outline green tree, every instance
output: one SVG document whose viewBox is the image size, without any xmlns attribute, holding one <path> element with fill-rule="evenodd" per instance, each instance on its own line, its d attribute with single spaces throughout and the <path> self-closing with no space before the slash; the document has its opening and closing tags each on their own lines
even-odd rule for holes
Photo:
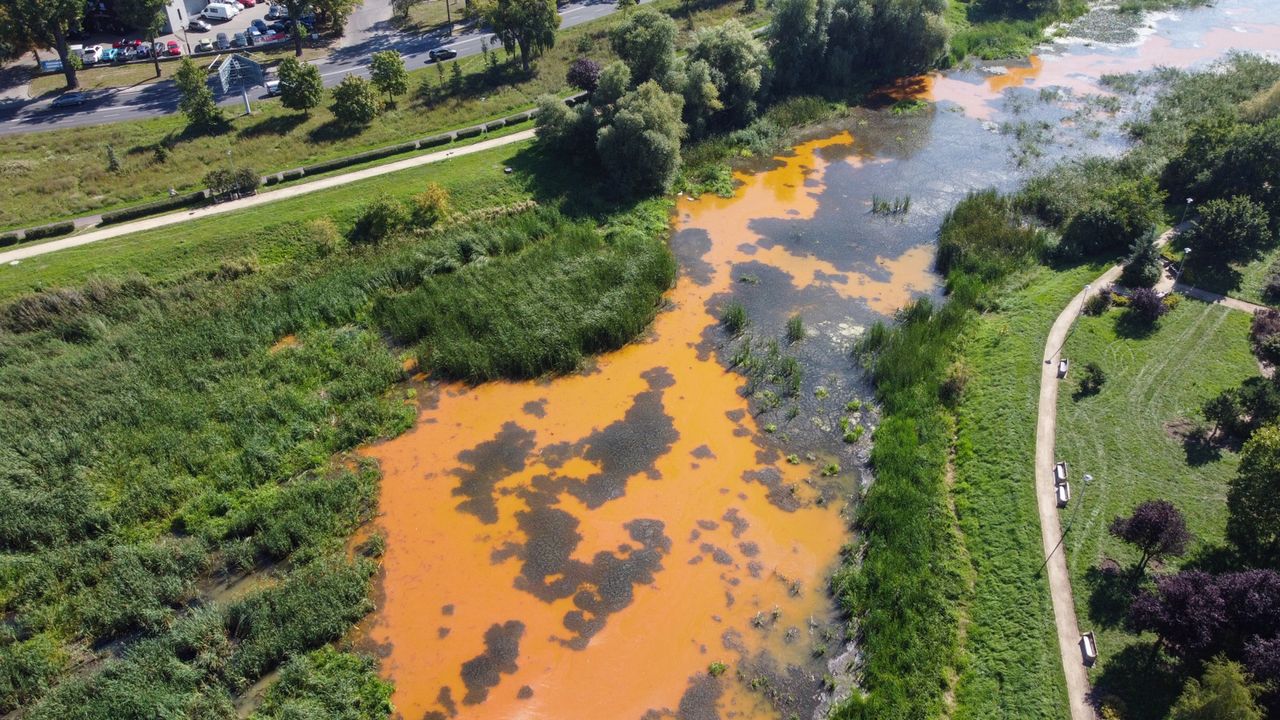
<svg viewBox="0 0 1280 720">
<path fill-rule="evenodd" d="M 295 57 L 283 59 L 277 70 L 282 104 L 287 108 L 304 111 L 309 115 L 312 109 L 319 106 L 323 97 L 323 81 L 318 67 L 310 63 L 303 63 Z"/>
<path fill-rule="evenodd" d="M 557 11 L 555 0 L 486 0 L 479 8 L 479 14 L 492 29 L 508 52 L 519 49 L 522 69 L 526 73 L 530 72 L 532 56 L 554 47 L 556 31 L 560 23 L 560 17 Z"/>
<path fill-rule="evenodd" d="M 1186 235 L 1186 244 L 1193 249 L 1191 260 L 1198 265 L 1221 266 L 1230 263 L 1246 262 L 1256 258 L 1273 244 L 1274 238 L 1270 226 L 1270 217 L 1265 207 L 1245 196 L 1234 196 L 1228 199 L 1213 199 L 1201 205 L 1199 216 Z"/>
<path fill-rule="evenodd" d="M 689 56 L 690 61 L 705 61 L 709 67 L 711 80 L 716 86 L 726 122 L 731 126 L 744 126 L 756 115 L 756 100 L 761 88 L 763 71 L 768 56 L 764 47 L 745 26 L 736 20 L 731 20 L 718 26 L 697 31 Z"/>
<path fill-rule="evenodd" d="M 670 76 L 676 65 L 676 39 L 678 32 L 675 21 L 670 17 L 650 7 L 643 7 L 632 14 L 610 32 L 610 42 L 614 51 L 630 70 L 632 81 L 638 84 L 654 79 L 666 87 L 672 85 Z"/>
<path fill-rule="evenodd" d="M 1251 681 L 1239 664 L 1222 658 L 1208 663 L 1201 679 L 1192 678 L 1188 680 L 1180 697 L 1169 713 L 1169 720 L 1262 720 L 1264 715 L 1255 698 L 1263 689 Z"/>
<path fill-rule="evenodd" d="M 601 73 L 597 87 L 591 97 L 592 104 L 607 115 L 612 112 L 612 108 L 630 88 L 632 75 L 627 65 L 621 61 L 615 61 L 604 68 Z"/>
<path fill-rule="evenodd" d="M 51 45 L 60 56 L 67 89 L 78 89 L 79 83 L 76 71 L 77 65 L 69 55 L 67 33 L 79 27 L 87 4 L 82 0 L 0 0 L 0 8 L 4 9 L 6 21 L 12 24 L 4 34 L 27 38 L 32 46 Z"/>
<path fill-rule="evenodd" d="M 597 147 L 602 162 L 612 178 L 623 191 L 637 193 L 664 193 L 673 182 L 681 162 L 680 145 L 684 130 L 681 120 L 682 97 L 666 91 L 653 80 L 644 83 L 620 99 L 611 123 L 600 130 Z"/>
<path fill-rule="evenodd" d="M 404 94 L 408 88 L 408 76 L 404 62 L 399 52 L 392 50 L 373 53 L 371 57 L 371 82 L 380 91 L 387 94 L 389 101 L 393 100 L 394 96 Z"/>
<path fill-rule="evenodd" d="M 280 0 L 287 10 L 290 19 L 291 31 L 295 47 L 295 56 L 299 58 L 302 54 L 302 40 L 305 27 L 297 20 L 313 11 L 313 5 L 312 0 Z"/>
<path fill-rule="evenodd" d="M 774 66 L 773 85 L 780 92 L 791 92 L 809 85 L 815 80 L 813 74 L 820 66 L 826 43 L 823 28 L 819 27 L 818 18 L 819 6 L 817 0 L 779 0 L 768 30 L 770 53 Z"/>
<path fill-rule="evenodd" d="M 1227 536 L 1243 555 L 1256 561 L 1274 567 L 1280 565 L 1280 426 L 1268 425 L 1257 429 L 1244 446 L 1236 476 L 1230 483 L 1227 498 Z"/>
<path fill-rule="evenodd" d="M 712 78 L 712 72 L 708 63 L 704 60 L 695 60 L 687 65 L 684 86 L 684 104 L 683 115 L 688 128 L 689 137 L 693 139 L 701 138 L 707 133 L 712 117 L 724 108 L 719 98 L 719 92 Z"/>
<path fill-rule="evenodd" d="M 1131 249 L 1131 253 L 1123 267 L 1120 282 L 1127 287 L 1134 288 L 1142 287 L 1147 288 L 1154 287 L 1162 276 L 1161 257 L 1158 249 L 1154 243 L 1154 238 L 1149 235 L 1136 241 Z"/>
<path fill-rule="evenodd" d="M 206 71 L 195 63 L 190 57 L 183 57 L 173 77 L 180 93 L 179 108 L 193 127 L 207 130 L 219 127 L 227 122 L 222 110 L 216 103 L 212 91 L 208 88 Z"/>
<path fill-rule="evenodd" d="M 317 15 L 317 19 L 324 27 L 334 29 L 341 28 L 354 10 L 359 5 L 361 0 L 312 0 L 312 7 Z"/>
<path fill-rule="evenodd" d="M 166 8 L 168 4 L 165 0 L 116 0 L 114 6 L 117 13 L 123 21 L 141 30 L 149 44 L 153 44 L 166 22 Z M 152 56 L 154 65 L 155 77 L 161 77 L 159 56 L 153 53 Z"/>
<path fill-rule="evenodd" d="M 554 151 L 566 157 L 588 157 L 594 155 L 597 128 L 595 114 L 591 105 L 583 104 L 570 108 L 558 97 L 549 94 L 541 96 L 538 100 L 539 111 L 536 119 L 538 140 Z"/>
<path fill-rule="evenodd" d="M 354 75 L 348 75 L 332 90 L 333 102 L 331 110 L 338 121 L 347 126 L 368 125 L 381 112 L 381 103 L 370 83 L 362 78 Z"/>
</svg>

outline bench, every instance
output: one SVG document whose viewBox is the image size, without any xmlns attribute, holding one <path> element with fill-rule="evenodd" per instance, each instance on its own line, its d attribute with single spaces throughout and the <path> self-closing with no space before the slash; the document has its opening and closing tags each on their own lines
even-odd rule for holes
<svg viewBox="0 0 1280 720">
<path fill-rule="evenodd" d="M 1063 482 L 1055 487 L 1055 492 L 1058 508 L 1065 508 L 1070 500 L 1070 492 L 1069 483 Z"/>
<path fill-rule="evenodd" d="M 1069 365 L 1067 359 L 1061 359 L 1058 364 L 1057 377 L 1060 379 L 1066 377 L 1068 370 Z"/>
<path fill-rule="evenodd" d="M 1060 461 L 1055 464 L 1054 471 L 1054 475 L 1055 485 L 1060 485 L 1066 482 L 1068 473 L 1067 469 L 1067 465 L 1064 461 Z"/>
<path fill-rule="evenodd" d="M 1096 661 L 1098 656 L 1096 643 L 1096 639 L 1093 632 L 1090 631 L 1085 633 L 1081 637 L 1080 643 L 1084 664 L 1090 668 Z"/>
</svg>

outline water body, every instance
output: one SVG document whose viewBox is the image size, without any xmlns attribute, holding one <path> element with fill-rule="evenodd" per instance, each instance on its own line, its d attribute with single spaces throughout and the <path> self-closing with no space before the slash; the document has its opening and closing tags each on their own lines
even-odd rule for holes
<svg viewBox="0 0 1280 720">
<path fill-rule="evenodd" d="M 1280 50 L 1280 3 L 1242 0 L 1161 18 L 1128 46 L 1064 42 L 1013 68 L 986 67 L 907 81 L 885 91 L 890 99 L 913 95 L 936 101 L 926 111 L 904 115 L 870 108 L 814 133 L 787 153 L 737 173 L 735 197 L 678 200 L 670 244 L 680 260 L 680 278 L 647 336 L 572 376 L 541 382 L 437 386 L 425 392 L 419 422 L 403 436 L 368 449 L 384 469 L 379 524 L 388 541 L 375 614 L 360 628 L 362 644 L 383 656 L 383 672 L 396 683 L 395 706 L 404 718 L 809 718 L 822 712 L 830 681 L 856 659 L 824 586 L 842 547 L 849 542 L 849 502 L 858 489 L 875 413 L 848 404 L 869 394 L 848 353 L 861 329 L 921 295 L 941 294 L 932 266 L 934 235 L 943 214 L 971 188 L 1015 186 L 1032 169 L 1066 155 L 1121 151 L 1120 119 L 1097 83 L 1102 74 L 1205 62 L 1231 49 Z M 779 357 L 796 357 L 805 374 L 795 393 L 729 367 L 748 343 L 767 366 L 771 340 Z M 716 319 L 730 299 L 744 304 L 752 321 L 741 338 L 729 338 Z M 910 212 L 893 217 L 870 213 L 872 198 L 909 197 Z M 791 345 L 783 337 L 787 317 L 802 314 L 809 336 Z M 862 425 L 866 436 L 849 444 L 841 436 Z"/>
</svg>

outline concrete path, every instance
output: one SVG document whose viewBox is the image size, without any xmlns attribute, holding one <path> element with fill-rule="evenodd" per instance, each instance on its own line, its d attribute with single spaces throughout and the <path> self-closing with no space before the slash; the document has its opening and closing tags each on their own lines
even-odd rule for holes
<svg viewBox="0 0 1280 720">
<path fill-rule="evenodd" d="M 1118 266 L 1110 269 L 1072 299 L 1054 322 L 1046 342 L 1041 374 L 1036 434 L 1035 485 L 1038 511 L 1041 525 L 1043 550 L 1047 558 L 1046 567 L 1061 658 L 1067 687 L 1071 720 L 1095 720 L 1096 716 L 1089 701 L 1090 686 L 1080 645 L 1081 634 L 1078 624 L 1064 550 L 1059 546 L 1062 534 L 1056 499 L 1054 476 L 1058 386 L 1067 380 L 1057 378 L 1057 366 L 1061 351 L 1088 295 L 1115 282 L 1122 269 Z"/>
<path fill-rule="evenodd" d="M 1265 306 L 1252 303 L 1174 282 L 1173 290 L 1190 297 L 1212 304 L 1219 304 L 1231 309 L 1254 314 L 1270 309 Z"/>
<path fill-rule="evenodd" d="M 40 244 L 17 248 L 0 254 L 0 264 L 9 264 L 29 258 L 146 230 L 159 228 L 275 202 L 407 169 L 479 152 L 532 139 L 536 135 L 533 128 L 513 134 L 486 140 L 467 146 L 440 151 L 374 167 L 263 192 L 235 201 L 143 219 Z"/>
</svg>

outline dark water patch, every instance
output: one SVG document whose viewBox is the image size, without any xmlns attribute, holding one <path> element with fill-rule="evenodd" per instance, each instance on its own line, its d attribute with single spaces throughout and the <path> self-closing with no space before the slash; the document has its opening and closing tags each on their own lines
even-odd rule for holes
<svg viewBox="0 0 1280 720">
<path fill-rule="evenodd" d="M 696 458 L 703 459 L 711 459 L 716 457 L 714 453 L 707 444 L 702 444 L 692 450 L 691 455 Z"/>
<path fill-rule="evenodd" d="M 719 680 L 706 674 L 699 674 L 690 679 L 689 685 L 683 694 L 678 705 L 677 716 L 680 720 L 719 720 L 720 716 L 717 709 L 718 702 L 723 692 L 722 686 Z"/>
<path fill-rule="evenodd" d="M 757 470 L 749 470 L 744 472 L 742 477 L 743 481 L 759 483 L 767 489 L 767 498 L 771 504 L 780 509 L 789 512 L 793 512 L 803 506 L 792 487 L 784 483 L 781 473 L 776 467 L 763 467 Z"/>
<path fill-rule="evenodd" d="M 760 562 L 754 560 L 747 563 L 747 569 L 751 577 L 757 579 L 761 577 L 763 566 Z"/>
<path fill-rule="evenodd" d="M 704 259 L 713 246 L 707 230 L 696 228 L 688 228 L 674 233 L 670 241 L 670 246 L 677 259 L 680 272 L 698 286 L 707 286 L 712 282 L 715 272 L 714 267 Z"/>
<path fill-rule="evenodd" d="M 517 698 L 523 700 L 532 698 L 534 694 L 533 688 L 528 685 L 523 685 L 517 693 Z"/>
<path fill-rule="evenodd" d="M 442 626 L 437 629 L 437 634 L 439 639 L 444 639 L 450 634 L 451 630 L 449 627 Z"/>
<path fill-rule="evenodd" d="M 452 616 L 456 607 L 452 604 L 447 604 L 441 607 L 441 613 L 446 616 Z"/>
<path fill-rule="evenodd" d="M 440 690 L 437 696 L 437 701 L 445 711 L 449 717 L 456 717 L 458 713 L 456 703 L 453 698 L 451 689 L 447 686 L 443 686 Z"/>
<path fill-rule="evenodd" d="M 494 438 L 458 454 L 458 460 L 471 468 L 458 472 L 459 486 L 453 490 L 453 495 L 467 498 L 456 507 L 460 510 L 472 514 L 487 525 L 498 521 L 494 487 L 508 476 L 524 469 L 527 460 L 534 447 L 536 433 L 508 421 Z"/>
<path fill-rule="evenodd" d="M 702 529 L 708 531 L 713 531 L 719 527 L 718 523 L 712 520 L 702 519 L 696 521 L 696 524 Z"/>
<path fill-rule="evenodd" d="M 721 519 L 730 524 L 732 528 L 731 533 L 734 538 L 738 538 L 749 528 L 750 524 L 745 518 L 741 517 L 737 508 L 729 508 L 724 514 Z"/>
<path fill-rule="evenodd" d="M 519 644 L 525 630 L 524 624 L 515 620 L 510 620 L 501 625 L 494 624 L 486 631 L 484 639 L 486 648 L 485 652 L 462 665 L 461 674 L 463 681 L 467 688 L 467 692 L 463 699 L 463 704 L 468 705 L 478 704 L 487 699 L 489 690 L 500 683 L 502 674 L 514 674 L 518 669 L 517 660 L 519 653 Z"/>
<path fill-rule="evenodd" d="M 776 711 L 779 717 L 815 717 L 824 689 L 824 680 L 817 672 L 794 665 L 783 666 L 768 652 L 761 652 L 740 662 L 738 670 L 749 686 L 765 698 Z"/>
<path fill-rule="evenodd" d="M 546 409 L 547 399 L 543 398 L 535 401 L 529 401 L 523 404 L 522 411 L 529 415 L 540 419 L 546 417 Z"/>
<path fill-rule="evenodd" d="M 755 557 L 759 554 L 759 546 L 754 542 L 743 542 L 739 544 L 739 549 L 743 556 L 750 558 Z"/>
<path fill-rule="evenodd" d="M 731 555 L 721 548 L 709 543 L 702 543 L 699 548 L 702 553 L 711 557 L 712 561 L 721 565 L 730 565 L 734 562 Z"/>
</svg>

